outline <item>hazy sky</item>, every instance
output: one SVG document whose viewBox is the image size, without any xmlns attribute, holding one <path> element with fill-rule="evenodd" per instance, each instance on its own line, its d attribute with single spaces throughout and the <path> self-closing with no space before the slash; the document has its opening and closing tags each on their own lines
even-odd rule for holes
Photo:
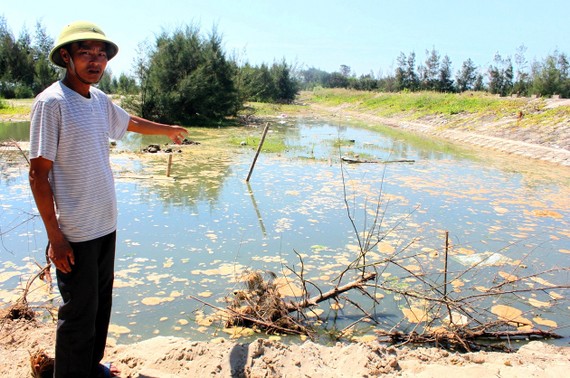
<svg viewBox="0 0 570 378">
<path fill-rule="evenodd" d="M 62 27 L 75 20 L 89 20 L 99 25 L 120 47 L 119 54 L 108 65 L 114 73 L 131 73 L 138 44 L 145 41 L 154 42 L 156 35 L 189 25 L 197 25 L 204 34 L 210 33 L 215 25 L 222 38 L 226 53 L 239 56 L 242 62 L 247 61 L 255 65 L 283 60 L 302 68 L 315 67 L 329 72 L 338 71 L 340 65 L 348 65 L 357 75 L 370 73 L 386 75 L 394 70 L 399 53 L 416 52 L 416 63 L 422 63 L 426 57 L 425 51 L 434 48 L 442 56 L 449 55 L 454 74 L 467 58 L 471 58 L 475 64 L 486 69 L 497 51 L 504 57 L 514 57 L 519 46 L 525 45 L 527 61 L 541 60 L 556 50 L 570 55 L 570 0 L 344 0 L 264 0 L 149 0 L 50 1 L 2 0 L 6 5 L 0 6 L 0 13 L 6 20 L 9 28 L 17 38 L 24 25 L 33 36 L 36 23 L 39 19 L 55 41 Z"/>
</svg>

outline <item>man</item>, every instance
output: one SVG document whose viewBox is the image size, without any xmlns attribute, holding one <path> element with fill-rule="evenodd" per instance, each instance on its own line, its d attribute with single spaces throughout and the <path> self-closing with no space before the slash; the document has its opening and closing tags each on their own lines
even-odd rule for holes
<svg viewBox="0 0 570 378">
<path fill-rule="evenodd" d="M 117 54 L 119 48 L 93 23 L 81 21 L 69 24 L 63 29 L 49 59 L 55 64 L 66 69 L 64 79 L 53 84 L 37 97 L 32 108 L 30 138 L 30 184 L 37 207 L 45 226 L 49 243 L 46 253 L 57 269 L 56 274 L 63 303 L 58 312 L 54 377 L 97 377 L 118 374 L 116 369 L 110 369 L 100 363 L 103 357 L 111 311 L 111 298 L 113 282 L 117 214 L 115 189 L 109 158 L 109 139 L 119 139 L 128 131 L 151 135 L 166 135 L 175 143 L 181 143 L 188 132 L 182 127 L 160 124 L 127 114 L 123 109 L 113 104 L 105 94 L 92 86 L 100 81 L 109 60 Z"/>
</svg>

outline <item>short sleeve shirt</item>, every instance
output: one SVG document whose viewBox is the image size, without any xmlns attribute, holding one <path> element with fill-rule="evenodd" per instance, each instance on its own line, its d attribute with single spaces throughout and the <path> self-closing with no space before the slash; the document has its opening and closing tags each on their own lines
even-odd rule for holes
<svg viewBox="0 0 570 378">
<path fill-rule="evenodd" d="M 78 242 L 92 240 L 115 231 L 117 226 L 117 202 L 109 156 L 110 139 L 121 139 L 126 132 L 130 117 L 127 112 L 112 102 L 106 94 L 91 86 L 89 98 L 84 97 L 58 81 L 50 86 L 35 99 L 32 109 L 30 129 L 30 159 L 42 157 L 53 162 L 49 178 L 53 193 L 59 225 L 63 233 L 70 242 Z"/>
</svg>

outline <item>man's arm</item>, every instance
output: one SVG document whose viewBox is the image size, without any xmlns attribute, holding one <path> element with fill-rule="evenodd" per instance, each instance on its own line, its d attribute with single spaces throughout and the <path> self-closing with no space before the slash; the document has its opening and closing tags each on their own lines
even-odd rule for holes
<svg viewBox="0 0 570 378">
<path fill-rule="evenodd" d="M 60 229 L 59 224 L 57 220 L 53 196 L 53 192 L 48 177 L 53 165 L 51 161 L 41 157 L 31 159 L 30 164 L 29 179 L 31 190 L 33 194 L 35 202 L 45 227 L 50 245 L 47 254 L 58 270 L 67 273 L 71 272 L 71 267 L 74 263 L 74 254 L 67 240 Z"/>
<path fill-rule="evenodd" d="M 162 124 L 150 121 L 143 118 L 131 115 L 127 130 L 129 131 L 147 135 L 163 135 L 169 137 L 175 144 L 181 144 L 188 132 L 184 127 Z"/>
</svg>

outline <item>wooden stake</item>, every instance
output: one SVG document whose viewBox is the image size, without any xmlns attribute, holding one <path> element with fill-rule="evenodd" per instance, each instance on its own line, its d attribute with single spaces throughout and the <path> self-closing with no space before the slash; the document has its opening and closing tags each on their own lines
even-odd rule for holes
<svg viewBox="0 0 570 378">
<path fill-rule="evenodd" d="M 450 324 L 453 324 L 452 313 L 448 300 L 447 295 L 447 289 L 448 281 L 447 283 L 448 267 L 448 263 L 449 241 L 449 231 L 445 231 L 445 249 L 444 272 L 444 287 L 443 298 L 445 302 L 448 311 L 449 319 Z"/>
<path fill-rule="evenodd" d="M 245 182 L 249 182 L 254 167 L 259 154 L 262 148 L 263 143 L 269 128 L 269 123 L 266 123 L 257 151 L 254 157 L 254 159 L 251 165 L 248 175 Z"/>
<path fill-rule="evenodd" d="M 172 154 L 169 154 L 168 158 L 168 162 L 166 174 L 167 177 L 170 177 L 171 168 L 172 164 Z"/>
</svg>

